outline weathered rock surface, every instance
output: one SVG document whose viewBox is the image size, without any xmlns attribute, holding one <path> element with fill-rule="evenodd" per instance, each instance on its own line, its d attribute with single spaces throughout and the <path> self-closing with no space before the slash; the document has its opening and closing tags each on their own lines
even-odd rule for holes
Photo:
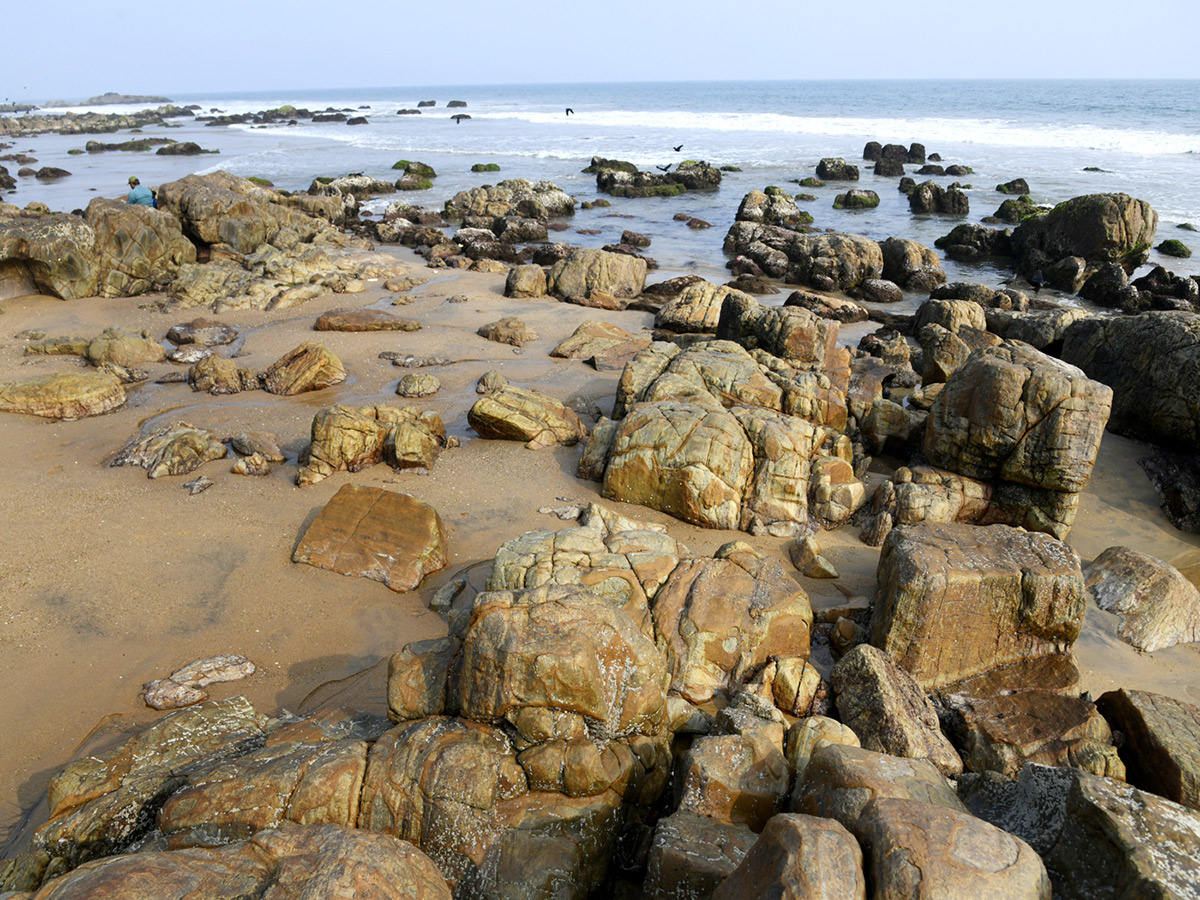
<svg viewBox="0 0 1200 900">
<path fill-rule="evenodd" d="M 187 375 L 187 382 L 194 391 L 205 392 L 215 395 L 222 394 L 233 394 L 257 388 L 258 384 L 256 376 L 247 368 L 237 365 L 235 360 L 211 355 L 190 366 Z"/>
<path fill-rule="evenodd" d="M 1114 391 L 1109 426 L 1113 432 L 1171 447 L 1194 451 L 1200 448 L 1200 327 L 1200 314 L 1181 312 L 1152 312 L 1134 316 L 1093 316 L 1073 323 L 1064 334 L 1062 359 L 1084 371 L 1088 376 L 1109 386 Z"/>
<path fill-rule="evenodd" d="M 85 371 L 42 375 L 6 382 L 0 382 L 0 411 L 23 413 L 55 419 L 73 419 L 102 414 L 123 405 L 126 398 L 122 383 L 116 376 L 103 371 Z"/>
<path fill-rule="evenodd" d="M 311 445 L 301 460 L 302 466 L 295 479 L 299 485 L 313 484 L 338 471 L 354 472 L 384 460 L 396 468 L 432 467 L 446 443 L 445 428 L 439 416 L 432 412 L 423 412 L 413 407 L 400 408 L 382 405 L 373 407 L 354 407 L 338 405 L 320 410 L 314 417 L 311 429 Z"/>
<path fill-rule="evenodd" d="M 1129 782 L 1140 789 L 1152 792 L 1196 811 L 1200 811 L 1200 708 L 1163 695 L 1142 691 L 1121 689 L 1103 694 L 1096 703 L 1104 715 L 1126 738 L 1121 750 Z"/>
<path fill-rule="evenodd" d="M 1119 262 L 1131 271 L 1146 255 L 1153 242 L 1158 222 L 1157 214 L 1148 203 L 1120 193 L 1083 195 L 1060 203 L 1045 215 L 1025 221 L 1013 232 L 1013 246 L 1018 258 L 1018 269 L 1032 271 L 1066 257 L 1080 257 L 1090 264 Z"/>
<path fill-rule="evenodd" d="M 167 333 L 167 339 L 179 346 L 195 344 L 207 347 L 232 343 L 239 334 L 238 329 L 216 320 L 200 317 L 188 322 L 172 326 Z"/>
<path fill-rule="evenodd" d="M 589 298 L 593 291 L 600 291 L 618 298 L 630 298 L 638 296 L 645 286 L 646 260 L 627 255 L 592 249 L 580 249 L 551 266 L 547 274 L 547 291 L 561 298 Z"/>
<path fill-rule="evenodd" d="M 1163 561 L 1127 547 L 1107 548 L 1086 568 L 1085 585 L 1101 608 L 1115 613 L 1122 619 L 1117 635 L 1142 652 L 1153 652 L 1176 644 L 1200 641 L 1200 591 L 1179 571 Z"/>
<path fill-rule="evenodd" d="M 110 463 L 111 466 L 136 465 L 146 469 L 149 478 L 187 474 L 209 461 L 223 458 L 227 452 L 225 445 L 211 432 L 183 422 L 179 422 L 165 426 L 146 436 L 135 436 L 119 451 Z"/>
<path fill-rule="evenodd" d="M 89 203 L 83 219 L 95 233 L 95 248 L 98 279 L 96 294 L 107 297 L 132 296 L 162 289 L 172 281 L 181 265 L 196 262 L 196 247 L 184 237 L 179 222 L 173 215 L 150 207 L 97 198 Z"/>
<path fill-rule="evenodd" d="M 0 216 L 0 289 L 5 297 L 36 292 L 71 300 L 95 296 L 99 282 L 94 230 L 79 218 L 64 214 L 43 214 L 31 216 Z"/>
<path fill-rule="evenodd" d="M 744 859 L 756 840 L 756 834 L 745 826 L 728 824 L 700 814 L 680 811 L 659 820 L 654 831 L 653 843 L 650 849 L 644 891 L 647 900 L 663 900 L 685 896 L 708 896 Z"/>
<path fill-rule="evenodd" d="M 346 377 L 345 369 L 337 356 L 320 344 L 310 342 L 303 344 L 286 354 L 270 366 L 262 376 L 263 388 L 271 393 L 287 396 L 321 389 L 343 382 Z"/>
<path fill-rule="evenodd" d="M 621 367 L 650 344 L 650 339 L 632 334 L 614 325 L 604 322 L 585 322 L 576 328 L 572 335 L 560 342 L 550 353 L 552 357 L 569 359 L 576 358 L 593 361 L 598 368 L 615 367 L 617 359 L 622 360 Z"/>
<path fill-rule="evenodd" d="M 527 342 L 540 339 L 538 333 L 530 328 L 519 317 L 507 317 L 481 326 L 476 333 L 488 340 L 517 347 L 521 347 Z"/>
<path fill-rule="evenodd" d="M 248 677 L 256 672 L 256 667 L 251 661 L 239 655 L 223 654 L 192 662 L 172 672 L 169 677 L 143 684 L 143 698 L 148 706 L 161 710 L 178 708 L 208 699 L 208 693 L 204 690 L 209 684 L 235 681 Z"/>
<path fill-rule="evenodd" d="M 966 896 L 988 900 L 1050 900 L 1052 887 L 1044 863 L 1026 842 L 964 812 L 953 811 L 933 804 L 901 799 L 876 799 L 867 805 L 860 820 L 858 835 L 864 849 L 865 865 L 878 898 L 921 897 L 942 900 Z"/>
<path fill-rule="evenodd" d="M 940 729 L 937 713 L 915 680 L 877 648 L 863 644 L 852 649 L 835 664 L 830 677 L 841 721 L 854 731 L 864 748 L 910 759 L 927 759 L 946 775 L 955 775 L 962 771 L 962 761 Z"/>
<path fill-rule="evenodd" d="M 762 735 L 722 735 L 701 737 L 692 746 L 680 764 L 678 799 L 678 810 L 704 815 L 722 822 L 743 825 L 758 833 L 783 805 L 788 789 L 789 773 L 786 761 L 779 747 Z"/>
<path fill-rule="evenodd" d="M 136 333 L 110 328 L 90 341 L 85 355 L 92 364 L 99 366 L 105 363 L 109 363 L 126 368 L 135 366 L 141 363 L 162 361 L 165 357 L 165 352 L 162 346 L 145 331 Z"/>
<path fill-rule="evenodd" d="M 533 390 L 508 385 L 480 398 L 468 411 L 468 423 L 482 438 L 524 441 L 529 449 L 538 449 L 557 444 L 573 445 L 586 435 L 586 430 L 573 410 L 551 397 Z"/>
<path fill-rule="evenodd" d="M 409 332 L 419 330 L 421 324 L 414 320 L 401 318 L 392 313 L 382 310 L 358 308 L 332 310 L 319 316 L 313 326 L 315 331 L 371 332 L 378 331 L 402 331 Z"/>
<path fill-rule="evenodd" d="M 712 894 L 712 900 L 739 900 L 752 897 L 776 897 L 782 900 L 814 900 L 827 897 L 848 900 L 866 900 L 866 888 L 861 851 L 856 839 L 834 820 L 796 814 L 780 814 L 769 820 L 758 839 L 739 865 Z"/>
<path fill-rule="evenodd" d="M 1033 657 L 1066 653 L 1080 632 L 1086 599 L 1078 557 L 1071 548 L 1044 534 L 1027 533 L 1000 525 L 981 527 L 947 524 L 927 524 L 894 529 L 884 544 L 878 568 L 879 591 L 871 622 L 871 641 L 926 688 L 953 683 L 996 667 Z"/>
<path fill-rule="evenodd" d="M 655 316 L 655 327 L 675 332 L 690 333 L 701 332 L 714 333 L 717 329 L 722 307 L 727 297 L 737 294 L 753 303 L 753 298 L 728 286 L 718 286 L 703 281 L 686 287 L 675 297 L 663 305 Z"/>
<path fill-rule="evenodd" d="M 910 290 L 927 291 L 946 281 L 946 275 L 936 252 L 918 242 L 894 237 L 891 237 L 881 243 L 880 247 L 883 257 L 883 270 L 882 277 Z"/>
<path fill-rule="evenodd" d="M 435 509 L 408 495 L 380 489 L 347 484 L 342 487 L 316 516 L 298 543 L 292 558 L 294 562 L 302 562 L 346 575 L 355 575 L 382 582 L 393 591 L 402 592 L 415 589 L 425 576 L 444 567 L 447 561 L 445 528 Z"/>
</svg>

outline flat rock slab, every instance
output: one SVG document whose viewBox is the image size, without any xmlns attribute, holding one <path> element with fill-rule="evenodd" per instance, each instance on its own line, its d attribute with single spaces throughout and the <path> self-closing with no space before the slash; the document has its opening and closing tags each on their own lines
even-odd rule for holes
<svg viewBox="0 0 1200 900">
<path fill-rule="evenodd" d="M 402 318 L 388 311 L 369 309 L 351 309 L 332 310 L 318 317 L 314 325 L 314 330 L 321 331 L 361 332 L 384 331 L 402 331 L 409 332 L 419 330 L 421 324 L 414 320 Z"/>
<path fill-rule="evenodd" d="M 56 419 L 74 419 L 101 414 L 121 406 L 125 401 L 125 392 L 119 379 L 112 374 L 96 371 L 85 371 L 40 376 L 0 384 L 0 410 L 29 414 Z"/>
<path fill-rule="evenodd" d="M 178 346 L 194 344 L 205 346 L 222 345 L 232 343 L 239 333 L 238 329 L 216 320 L 200 317 L 189 322 L 172 326 L 167 333 L 167 339 Z"/>
<path fill-rule="evenodd" d="M 306 563 L 342 574 L 362 576 L 381 582 L 394 591 L 401 592 L 415 589 L 426 575 L 443 568 L 447 561 L 445 529 L 439 515 L 433 508 L 409 495 L 364 486 L 344 485 L 318 514 L 306 531 L 293 555 L 293 561 Z"/>
</svg>

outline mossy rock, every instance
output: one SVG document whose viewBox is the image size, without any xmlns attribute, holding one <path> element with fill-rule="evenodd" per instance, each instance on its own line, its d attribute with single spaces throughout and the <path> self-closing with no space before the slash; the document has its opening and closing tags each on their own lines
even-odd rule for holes
<svg viewBox="0 0 1200 900">
<path fill-rule="evenodd" d="M 680 168 L 690 166 L 698 166 L 703 164 L 702 161 L 689 159 L 681 162 L 676 168 Z"/>
<path fill-rule="evenodd" d="M 322 184 L 328 184 L 332 183 L 335 179 L 335 177 L 329 176 L 318 176 L 314 178 L 315 182 Z"/>
<path fill-rule="evenodd" d="M 581 209 L 606 208 L 611 206 L 611 202 L 602 198 L 600 198 L 593 201 L 586 201 L 581 204 Z"/>
<path fill-rule="evenodd" d="M 83 149 L 73 148 L 67 151 L 69 155 L 79 155 L 85 152 Z"/>
<path fill-rule="evenodd" d="M 789 195 L 784 189 L 772 185 L 764 188 L 764 193 L 769 196 L 777 196 L 781 197 Z"/>
<path fill-rule="evenodd" d="M 614 196 L 627 198 L 670 197 L 686 193 L 686 187 L 681 183 L 668 183 L 636 187 L 629 185 L 615 185 L 609 192 Z"/>
<path fill-rule="evenodd" d="M 416 175 L 424 178 L 431 179 L 436 177 L 436 173 L 432 167 L 426 164 L 417 161 L 399 160 L 390 167 L 395 170 L 403 170 L 406 175 Z"/>
<path fill-rule="evenodd" d="M 407 191 L 414 191 L 431 189 L 433 185 L 431 180 L 416 174 L 407 174 L 395 182 L 396 190 Z"/>
<path fill-rule="evenodd" d="M 1181 258 L 1190 258 L 1192 254 L 1191 250 L 1182 242 L 1176 239 L 1166 239 L 1159 244 L 1156 248 L 1159 252 L 1170 257 Z"/>
<path fill-rule="evenodd" d="M 878 207 L 880 199 L 877 193 L 869 190 L 853 189 L 835 197 L 833 204 L 834 209 L 872 209 Z"/>
<path fill-rule="evenodd" d="M 809 176 L 800 179 L 795 182 L 796 183 L 803 187 L 817 188 L 825 186 L 825 182 L 819 178 L 813 176 Z"/>
<path fill-rule="evenodd" d="M 500 166 L 495 163 L 477 163 L 471 166 L 471 171 L 476 173 L 500 171 Z"/>
<path fill-rule="evenodd" d="M 809 193 L 800 193 L 795 195 L 794 196 L 793 200 L 800 202 L 810 202 L 815 201 L 819 198 L 817 196 Z"/>
<path fill-rule="evenodd" d="M 734 165 L 726 165 L 724 166 L 720 166 L 719 170 L 723 172 L 742 172 L 741 167 Z"/>
<path fill-rule="evenodd" d="M 270 180 L 256 176 L 248 176 L 247 180 L 256 185 L 264 187 L 274 187 L 274 184 Z"/>
</svg>

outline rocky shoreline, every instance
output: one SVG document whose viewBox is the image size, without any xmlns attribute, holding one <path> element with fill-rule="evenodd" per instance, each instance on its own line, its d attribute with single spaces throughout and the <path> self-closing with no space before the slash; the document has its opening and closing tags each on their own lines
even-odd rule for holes
<svg viewBox="0 0 1200 900">
<path fill-rule="evenodd" d="M 1180 695 L 1199 670 L 1200 596 L 1186 575 L 1146 550 L 1196 546 L 1147 505 L 1138 547 L 1121 546 L 1122 527 L 1099 524 L 1096 480 L 1113 478 L 1105 449 L 1148 440 L 1184 474 L 1195 464 L 1200 328 L 1198 281 L 1159 270 L 1131 279 L 1153 244 L 1158 216 L 1126 194 L 1087 195 L 1026 216 L 1014 229 L 958 225 L 946 243 L 1008 257 L 1031 291 L 948 281 L 936 251 L 911 240 L 814 231 L 782 189 L 748 192 L 725 238 L 733 280 L 724 286 L 686 277 L 651 283 L 645 236 L 631 232 L 603 251 L 553 241 L 578 205 L 554 184 L 513 179 L 459 193 L 439 211 L 394 201 L 382 216 L 359 216 L 362 201 L 401 188 L 363 175 L 321 179 L 293 194 L 219 172 L 159 185 L 159 210 L 96 199 L 81 216 L 0 206 L 0 303 L 23 326 L 0 360 L 0 408 L 10 433 L 38 441 L 38 416 L 71 453 L 93 453 L 89 484 L 117 485 L 160 512 L 172 477 L 231 467 L 239 477 L 190 481 L 197 504 L 257 496 L 254 523 L 221 546 L 249 545 L 273 507 L 267 579 L 348 600 L 391 592 L 434 613 L 421 635 L 371 628 L 386 666 L 301 702 L 234 695 L 263 675 L 203 699 L 213 681 L 175 669 L 156 707 L 187 704 L 85 754 L 51 777 L 46 802 L 0 869 L 0 890 L 40 898 L 133 896 L 148 877 L 180 894 L 228 898 L 321 883 L 319 896 L 585 897 L 896 896 L 1193 896 L 1200 879 L 1199 708 Z M 595 159 L 597 186 L 615 196 L 714 189 L 722 173 L 699 161 L 659 177 Z M 1041 281 L 1110 300 L 1113 316 L 1040 300 Z M 879 309 L 902 290 L 930 293 L 912 318 Z M 1164 489 L 1172 522 L 1196 522 L 1194 496 Z M 842 330 L 870 317 L 887 322 L 847 345 Z M 846 161 L 827 159 L 820 177 L 852 180 Z M 145 468 L 140 487 L 99 463 Z M 220 517 L 197 505 L 197 528 L 220 529 Z M 757 299 L 783 285 L 795 288 L 781 306 Z M 437 176 L 408 160 L 400 179 Z M 898 153 L 867 145 L 877 165 Z M 1159 693 L 1168 666 L 1184 674 Z"/>
</svg>

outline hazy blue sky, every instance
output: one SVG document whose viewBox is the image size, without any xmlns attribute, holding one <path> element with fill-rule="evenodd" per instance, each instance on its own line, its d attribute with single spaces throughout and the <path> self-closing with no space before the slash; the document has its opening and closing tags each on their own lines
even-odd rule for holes
<svg viewBox="0 0 1200 900">
<path fill-rule="evenodd" d="M 1195 42 L 1200 29 L 1200 0 L 1160 0 L 1138 3 L 1110 0 L 965 0 L 943 4 L 907 4 L 891 0 L 854 0 L 840 5 L 789 0 L 694 0 L 684 3 L 613 0 L 575 5 L 561 0 L 459 0 L 418 4 L 395 0 L 336 4 L 311 0 L 185 3 L 139 0 L 106 4 L 47 0 L 9 17 L 9 29 L 0 47 L 0 100 L 78 99 L 102 92 L 181 94 L 239 90 L 538 82 L 841 78 L 1116 77 L 1200 78 Z"/>
</svg>

